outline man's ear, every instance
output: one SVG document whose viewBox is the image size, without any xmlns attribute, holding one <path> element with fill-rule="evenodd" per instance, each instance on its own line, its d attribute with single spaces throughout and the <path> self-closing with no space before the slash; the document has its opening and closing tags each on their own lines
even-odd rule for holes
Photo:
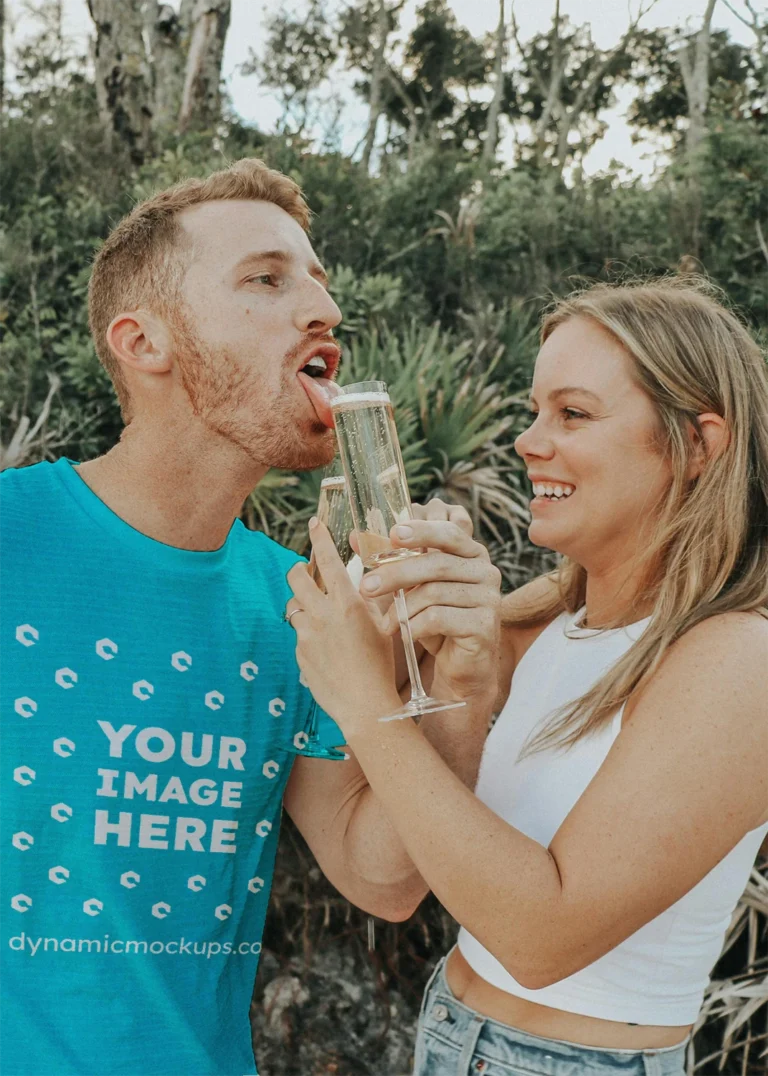
<svg viewBox="0 0 768 1076">
<path fill-rule="evenodd" d="M 148 311 L 140 309 L 132 312 L 123 312 L 114 318 L 107 329 L 106 336 L 107 342 L 114 356 L 123 364 L 138 373 L 151 374 L 162 374 L 170 372 L 172 365 L 172 338 L 170 330 L 164 321 L 156 315 Z"/>
<path fill-rule="evenodd" d="M 730 442 L 730 433 L 723 418 L 715 413 L 703 413 L 697 416 L 698 426 L 698 434 L 693 434 L 696 440 L 693 457 L 689 469 L 688 478 L 693 479 L 698 477 L 708 461 L 718 458 L 725 450 Z"/>
</svg>

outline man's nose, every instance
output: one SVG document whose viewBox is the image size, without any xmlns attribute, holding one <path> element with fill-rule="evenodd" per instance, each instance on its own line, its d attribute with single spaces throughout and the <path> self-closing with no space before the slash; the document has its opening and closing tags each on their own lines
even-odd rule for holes
<svg viewBox="0 0 768 1076">
<path fill-rule="evenodd" d="M 305 302 L 297 313 L 296 326 L 302 333 L 310 332 L 314 333 L 329 332 L 341 322 L 342 318 L 341 311 L 331 296 L 319 282 L 312 280 L 310 290 Z"/>
</svg>

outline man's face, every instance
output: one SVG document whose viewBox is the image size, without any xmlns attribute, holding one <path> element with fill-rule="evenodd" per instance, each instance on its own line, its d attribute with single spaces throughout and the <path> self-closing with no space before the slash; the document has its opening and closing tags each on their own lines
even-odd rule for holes
<svg viewBox="0 0 768 1076">
<path fill-rule="evenodd" d="M 339 353 L 331 334 L 342 315 L 327 290 L 325 275 L 302 228 L 288 213 L 270 202 L 244 201 L 214 201 L 190 208 L 180 215 L 180 223 L 192 245 L 192 253 L 181 291 L 183 306 L 173 325 L 175 356 L 183 384 L 194 410 L 209 428 L 239 447 L 257 464 L 294 470 L 311 469 L 329 462 L 335 450 L 329 408 L 324 403 L 323 381 L 299 372 L 313 354 L 327 364 L 315 361 L 309 369 L 327 379 L 335 376 Z"/>
</svg>

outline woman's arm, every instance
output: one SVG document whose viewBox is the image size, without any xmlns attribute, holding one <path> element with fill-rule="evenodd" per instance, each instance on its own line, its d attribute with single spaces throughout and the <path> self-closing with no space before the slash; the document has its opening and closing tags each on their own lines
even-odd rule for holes
<svg viewBox="0 0 768 1076">
<path fill-rule="evenodd" d="M 673 646 L 642 695 L 599 771 L 546 849 L 509 825 L 484 805 L 449 771 L 418 728 L 406 721 L 382 724 L 374 720 L 390 706 L 385 687 L 370 691 L 368 711 L 349 705 L 334 690 L 333 677 L 312 685 L 325 708 L 339 721 L 375 795 L 384 808 L 417 870 L 451 914 L 477 937 L 523 985 L 536 989 L 568 976 L 602 956 L 681 897 L 700 880 L 768 813 L 768 730 L 764 685 L 768 638 L 768 623 L 755 615 L 723 614 L 696 626 Z M 345 623 L 335 610 L 312 608 L 314 636 L 343 631 Z M 336 639 L 341 652 L 354 652 L 354 633 Z"/>
<path fill-rule="evenodd" d="M 407 598 L 415 638 L 422 639 L 437 657 L 433 690 L 443 697 L 462 696 L 465 706 L 427 715 L 424 734 L 442 762 L 463 784 L 473 787 L 496 693 L 498 573 L 490 564 L 485 548 L 471 539 L 471 522 L 463 509 L 430 504 L 426 523 L 419 524 L 423 545 L 431 547 L 430 554 L 413 559 L 406 569 L 412 589 Z M 374 914 L 391 919 L 406 919 L 429 890 L 409 857 L 379 798 L 374 795 L 354 756 L 343 763 L 327 763 L 313 759 L 297 759 L 286 790 L 285 805 L 331 882 L 350 900 Z M 344 613 L 345 625 L 317 635 L 303 629 L 304 614 L 293 619 L 299 642 L 298 655 L 311 641 L 313 661 L 301 667 L 321 706 L 328 700 L 317 693 L 313 666 L 331 670 L 337 689 L 362 714 L 379 706 L 382 713 L 399 709 L 389 636 L 398 628 L 396 622 L 382 625 L 381 609 L 371 609 L 371 600 L 361 598 L 350 582 L 325 532 L 334 561 L 329 567 L 317 557 L 323 576 L 328 582 L 329 597 L 320 594 L 302 566 L 294 569 L 288 577 L 309 592 L 299 606 L 306 609 L 313 600 L 322 608 L 334 603 Z"/>
</svg>

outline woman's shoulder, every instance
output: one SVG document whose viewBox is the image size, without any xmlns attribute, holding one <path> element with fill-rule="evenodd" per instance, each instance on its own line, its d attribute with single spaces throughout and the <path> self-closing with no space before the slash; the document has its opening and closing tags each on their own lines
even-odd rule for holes
<svg viewBox="0 0 768 1076">
<path fill-rule="evenodd" d="M 761 610 L 746 611 L 729 611 L 715 614 L 700 621 L 681 635 L 670 648 L 670 656 L 675 655 L 678 661 L 688 662 L 709 657 L 723 667 L 736 668 L 745 667 L 759 669 L 764 678 L 768 653 L 768 616 Z"/>
<path fill-rule="evenodd" d="M 719 676 L 729 679 L 742 680 L 745 675 L 762 697 L 765 692 L 765 672 L 768 668 L 768 618 L 757 610 L 739 611 L 717 613 L 700 621 L 677 639 L 669 649 L 658 671 L 666 666 L 675 675 L 700 676 L 702 664 L 715 668 Z M 752 679 L 755 673 L 759 674 L 757 679 Z"/>
<path fill-rule="evenodd" d="M 732 721 L 768 728 L 766 720 L 766 670 L 768 666 L 768 619 L 761 610 L 722 612 L 703 619 L 687 630 L 668 648 L 658 667 L 642 689 L 628 701 L 625 719 L 646 694 L 664 695 L 664 690 L 688 690 L 702 711 L 717 699 L 718 705 L 728 711 Z"/>
</svg>

